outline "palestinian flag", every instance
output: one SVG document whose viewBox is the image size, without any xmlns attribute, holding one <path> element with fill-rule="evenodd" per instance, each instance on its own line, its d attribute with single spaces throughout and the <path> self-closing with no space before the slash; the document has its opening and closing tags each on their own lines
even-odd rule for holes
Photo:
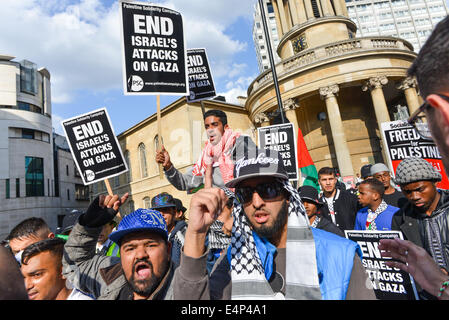
<svg viewBox="0 0 449 320">
<path fill-rule="evenodd" d="M 309 153 L 303 137 L 302 132 L 300 128 L 298 128 L 297 151 L 298 164 L 298 168 L 300 169 L 303 182 L 302 185 L 307 185 L 315 187 L 320 192 L 320 187 L 318 183 L 318 173 Z"/>
</svg>

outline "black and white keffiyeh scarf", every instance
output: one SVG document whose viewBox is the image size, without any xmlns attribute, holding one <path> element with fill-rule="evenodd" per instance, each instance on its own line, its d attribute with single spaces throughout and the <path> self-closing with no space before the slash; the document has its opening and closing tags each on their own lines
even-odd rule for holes
<svg viewBox="0 0 449 320">
<path fill-rule="evenodd" d="M 305 299 L 309 300 L 316 299 L 322 299 L 319 283 L 316 258 L 316 251 L 313 236 L 305 210 L 298 193 L 291 185 L 289 181 L 279 180 L 290 195 L 288 211 L 289 216 L 288 221 L 286 253 L 286 284 L 285 297 L 281 292 L 274 293 L 266 278 L 264 268 L 257 249 L 252 230 L 241 204 L 235 204 L 233 212 L 234 221 L 233 226 L 230 251 L 227 252 L 231 267 L 232 287 L 232 299 Z"/>
</svg>

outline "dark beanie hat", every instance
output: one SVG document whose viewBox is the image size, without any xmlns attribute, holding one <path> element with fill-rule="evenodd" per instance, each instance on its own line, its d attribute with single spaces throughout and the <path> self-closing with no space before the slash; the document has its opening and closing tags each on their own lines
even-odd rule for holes
<svg viewBox="0 0 449 320">
<path fill-rule="evenodd" d="M 422 181 L 441 181 L 442 177 L 440 173 L 436 171 L 432 164 L 425 160 L 421 158 L 411 158 L 407 158 L 400 162 L 396 170 L 394 182 L 400 185 L 408 184 L 413 182 Z"/>
</svg>

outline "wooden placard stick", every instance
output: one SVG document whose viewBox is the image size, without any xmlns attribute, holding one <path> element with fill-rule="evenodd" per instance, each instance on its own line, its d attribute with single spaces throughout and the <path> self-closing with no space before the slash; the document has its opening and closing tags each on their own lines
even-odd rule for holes
<svg viewBox="0 0 449 320">
<path fill-rule="evenodd" d="M 157 95 L 157 120 L 158 140 L 158 152 L 162 150 L 162 144 L 161 125 L 161 120 L 160 101 L 160 95 Z M 159 163 L 159 175 L 160 179 L 163 179 L 164 175 L 163 172 L 163 168 L 161 163 Z"/>
</svg>

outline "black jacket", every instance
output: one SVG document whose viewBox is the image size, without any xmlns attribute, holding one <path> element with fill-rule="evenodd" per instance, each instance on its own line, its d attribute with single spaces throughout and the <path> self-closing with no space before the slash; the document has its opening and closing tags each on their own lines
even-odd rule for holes
<svg viewBox="0 0 449 320">
<path fill-rule="evenodd" d="M 321 218 L 316 227 L 317 229 L 321 229 L 325 231 L 327 231 L 333 233 L 342 237 L 345 237 L 344 232 L 334 224 L 328 218 L 321 216 Z"/>
<path fill-rule="evenodd" d="M 436 226 L 439 234 L 444 251 L 443 256 L 445 259 L 446 268 L 449 266 L 449 190 L 439 190 L 441 196 L 436 208 L 430 216 L 415 211 L 413 206 L 410 202 L 402 208 L 402 210 L 398 211 L 393 218 L 392 225 L 392 229 L 402 231 L 404 238 L 425 249 L 432 255 L 430 247 L 430 231 L 425 222 L 429 221 L 432 226 Z"/>
<path fill-rule="evenodd" d="M 354 228 L 356 215 L 358 210 L 362 208 L 358 200 L 357 196 L 345 190 L 337 189 L 336 193 L 333 200 L 333 204 L 336 224 L 341 230 L 353 230 Z M 323 216 L 332 221 L 331 215 L 328 209 L 327 203 L 323 194 L 319 200 L 325 204 L 322 210 Z"/>
<path fill-rule="evenodd" d="M 425 249 L 435 260 L 430 243 L 431 239 L 435 239 L 435 236 L 431 235 L 431 230 L 435 231 L 440 240 L 443 250 L 442 254 L 443 262 L 434 261 L 447 271 L 449 266 L 449 190 L 439 190 L 441 196 L 436 208 L 433 213 L 429 216 L 416 211 L 410 202 L 406 205 L 394 215 L 392 222 L 392 230 L 398 230 L 402 232 L 404 238 Z M 417 286 L 421 298 L 428 299 L 433 297 Z"/>
</svg>

